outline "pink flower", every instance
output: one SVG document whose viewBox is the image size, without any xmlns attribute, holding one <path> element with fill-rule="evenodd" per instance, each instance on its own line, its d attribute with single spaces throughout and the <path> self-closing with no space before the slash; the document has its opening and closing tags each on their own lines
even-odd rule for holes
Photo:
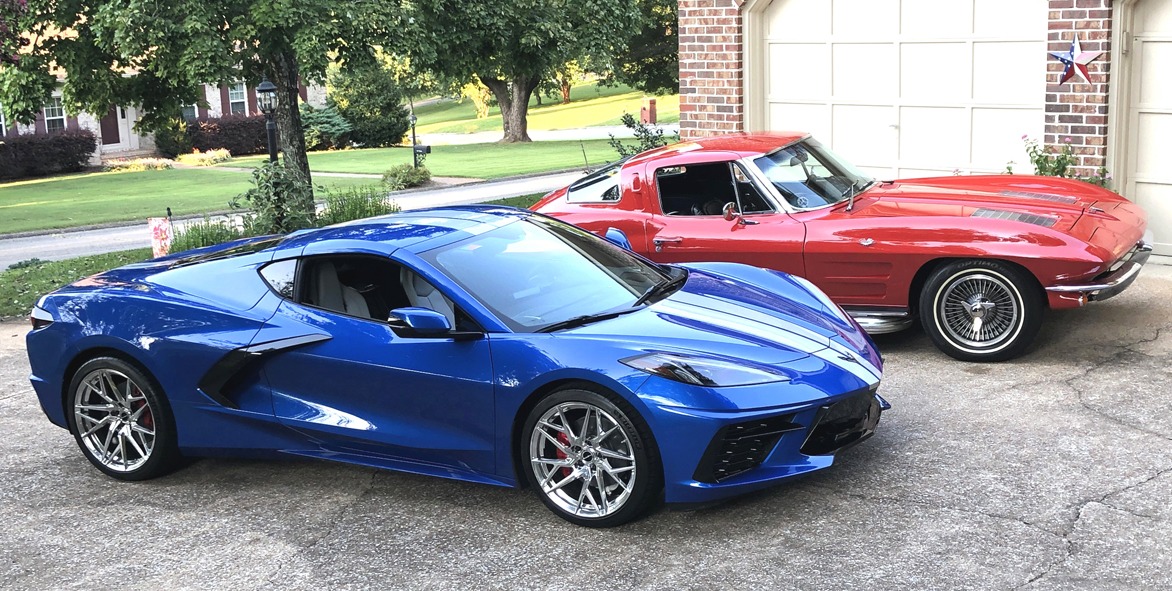
<svg viewBox="0 0 1172 591">
<path fill-rule="evenodd" d="M 1023 134 L 1021 137 L 1022 140 L 1027 140 L 1028 138 L 1028 134 Z"/>
<path fill-rule="evenodd" d="M 1072 143 L 1072 139 L 1069 137 L 1067 137 L 1063 139 L 1064 144 L 1065 143 Z"/>
</svg>

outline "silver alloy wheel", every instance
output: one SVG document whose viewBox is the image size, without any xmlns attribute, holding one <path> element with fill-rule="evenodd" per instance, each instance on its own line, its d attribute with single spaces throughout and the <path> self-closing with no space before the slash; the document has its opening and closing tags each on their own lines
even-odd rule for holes
<svg viewBox="0 0 1172 591">
<path fill-rule="evenodd" d="M 80 382 L 74 395 L 73 408 L 79 439 L 93 458 L 105 468 L 117 472 L 130 472 L 136 470 L 149 460 L 155 446 L 155 414 L 141 387 L 125 374 L 114 369 L 97 369 L 86 375 Z"/>
<path fill-rule="evenodd" d="M 1021 327 L 1021 297 L 1016 288 L 1008 279 L 997 273 L 984 271 L 975 273 L 962 272 L 951 277 L 940 291 L 936 299 L 937 323 L 946 337 L 960 347 L 982 352 L 999 349 L 1010 342 Z"/>
<path fill-rule="evenodd" d="M 623 507 L 633 491 L 638 473 L 629 433 L 613 416 L 597 406 L 581 402 L 565 402 L 552 407 L 541 416 L 531 432 L 529 449 L 531 467 L 541 490 L 556 506 L 571 515 L 589 518 L 600 518 L 613 514 Z"/>
</svg>

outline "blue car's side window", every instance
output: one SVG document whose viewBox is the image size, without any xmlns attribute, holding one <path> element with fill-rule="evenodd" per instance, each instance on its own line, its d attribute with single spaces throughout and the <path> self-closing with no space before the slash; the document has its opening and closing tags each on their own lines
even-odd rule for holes
<svg viewBox="0 0 1172 591">
<path fill-rule="evenodd" d="M 260 273 L 270 287 L 283 298 L 289 299 L 293 299 L 297 264 L 296 259 L 289 259 L 272 263 L 267 265 L 260 270 Z"/>
</svg>

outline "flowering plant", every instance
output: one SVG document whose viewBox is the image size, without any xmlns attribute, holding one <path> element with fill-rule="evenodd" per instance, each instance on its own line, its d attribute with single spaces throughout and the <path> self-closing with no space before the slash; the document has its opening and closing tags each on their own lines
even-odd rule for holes
<svg viewBox="0 0 1172 591">
<path fill-rule="evenodd" d="M 1093 184 L 1104 187 L 1108 186 L 1112 177 L 1105 167 L 1101 166 L 1091 176 L 1083 176 L 1077 175 L 1078 158 L 1074 155 L 1071 138 L 1065 137 L 1056 151 L 1053 146 L 1043 146 L 1036 140 L 1023 135 L 1022 139 L 1025 143 L 1026 151 L 1035 170 L 1036 175 L 1078 179 Z M 1012 161 L 1007 166 L 1007 174 L 1013 174 Z"/>
</svg>

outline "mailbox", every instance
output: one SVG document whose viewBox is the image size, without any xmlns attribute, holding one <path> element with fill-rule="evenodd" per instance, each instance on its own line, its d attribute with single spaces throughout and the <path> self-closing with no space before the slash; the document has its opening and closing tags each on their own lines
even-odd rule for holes
<svg viewBox="0 0 1172 591">
<path fill-rule="evenodd" d="M 422 155 L 431 154 L 431 145 L 421 145 L 414 145 L 413 150 L 415 154 Z"/>
</svg>

